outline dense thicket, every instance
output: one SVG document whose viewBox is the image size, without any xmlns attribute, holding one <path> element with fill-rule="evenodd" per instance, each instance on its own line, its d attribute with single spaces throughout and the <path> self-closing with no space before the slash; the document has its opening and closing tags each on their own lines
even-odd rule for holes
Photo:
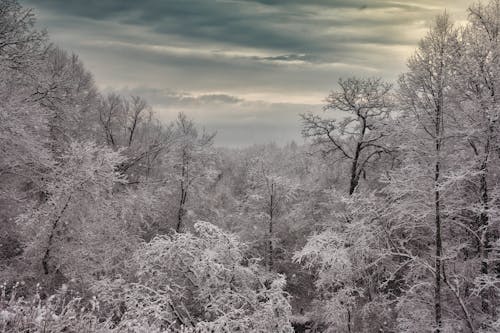
<svg viewBox="0 0 500 333">
<path fill-rule="evenodd" d="M 294 332 L 483 332 L 500 332 L 500 144 L 499 140 L 500 92 L 500 0 L 470 6 L 467 25 L 456 26 L 446 14 L 437 17 L 408 63 L 407 70 L 394 85 L 377 78 L 345 78 L 327 98 L 323 114 L 302 114 L 302 134 L 309 142 L 301 147 L 293 143 L 280 147 L 274 144 L 237 149 L 214 148 L 214 133 L 207 133 L 182 113 L 170 124 L 160 123 L 143 97 L 100 93 L 80 59 L 50 44 L 46 32 L 35 30 L 33 11 L 21 7 L 16 0 L 0 0 L 0 282 L 0 332 Z"/>
</svg>

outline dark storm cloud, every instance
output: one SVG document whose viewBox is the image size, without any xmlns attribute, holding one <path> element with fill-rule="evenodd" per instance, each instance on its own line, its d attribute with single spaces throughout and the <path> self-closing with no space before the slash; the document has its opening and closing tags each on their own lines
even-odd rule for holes
<svg viewBox="0 0 500 333">
<path fill-rule="evenodd" d="M 146 27 L 157 33 L 175 35 L 192 41 L 213 42 L 258 48 L 281 50 L 287 50 L 293 53 L 323 52 L 332 49 L 335 42 L 342 41 L 389 44 L 404 43 L 408 41 L 396 30 L 389 34 L 371 30 L 379 26 L 387 26 L 387 16 L 378 18 L 374 15 L 364 15 L 373 9 L 395 10 L 400 11 L 391 18 L 391 25 L 408 24 L 410 20 L 420 18 L 431 10 L 427 7 L 390 1 L 317 1 L 227 1 L 205 0 L 175 0 L 171 1 L 157 0 L 134 1 L 130 0 L 39 0 L 31 4 L 62 14 L 83 17 L 95 20 L 112 20 Z M 366 8 L 358 19 L 356 13 L 337 15 L 333 12 L 328 18 L 320 14 L 326 11 L 338 11 L 352 8 Z M 359 30 L 368 29 L 361 35 L 344 34 L 341 29 L 347 25 L 355 25 Z M 337 33 L 334 28 L 340 28 Z"/>
</svg>

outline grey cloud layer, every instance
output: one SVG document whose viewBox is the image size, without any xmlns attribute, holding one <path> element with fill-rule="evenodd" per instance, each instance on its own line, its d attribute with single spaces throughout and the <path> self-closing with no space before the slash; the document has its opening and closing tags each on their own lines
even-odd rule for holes
<svg viewBox="0 0 500 333">
<path fill-rule="evenodd" d="M 39 7 L 63 14 L 88 18 L 95 20 L 115 20 L 123 23 L 149 27 L 152 31 L 180 36 L 184 38 L 205 43 L 212 42 L 250 47 L 292 51 L 291 53 L 304 53 L 331 50 L 333 41 L 331 37 L 353 42 L 367 42 L 387 44 L 408 42 L 399 29 L 394 29 L 392 34 L 378 34 L 373 29 L 390 26 L 406 24 L 412 21 L 428 17 L 433 9 L 422 5 L 389 1 L 341 1 L 337 0 L 327 1 L 228 1 L 206 0 L 175 0 L 171 1 L 155 0 L 136 1 L 132 0 L 89 0 L 85 1 L 75 0 L 40 0 L 31 3 Z M 361 35 L 352 34 L 344 35 L 342 30 L 347 26 L 355 26 L 357 31 L 367 30 Z M 339 29 L 340 33 L 335 33 L 335 28 Z M 386 14 L 380 13 L 382 9 Z"/>
<path fill-rule="evenodd" d="M 241 139 L 232 138 L 231 142 L 238 141 L 250 143 L 254 133 L 260 132 L 258 138 L 276 139 L 276 131 L 271 130 L 282 126 L 283 138 L 290 139 L 293 127 L 295 138 L 299 137 L 297 114 L 317 105 L 339 78 L 351 75 L 380 76 L 393 80 L 404 67 L 405 60 L 434 15 L 446 7 L 454 14 L 457 8 L 464 12 L 468 1 L 434 0 L 401 1 L 383 0 L 95 0 L 24 0 L 25 4 L 36 7 L 40 14 L 40 24 L 47 27 L 56 43 L 81 55 L 86 64 L 95 74 L 97 82 L 101 87 L 144 92 L 162 112 L 186 111 L 214 126 L 220 125 L 219 135 L 221 144 L 225 141 L 223 131 L 242 135 Z M 232 123 L 235 127 L 229 127 L 227 117 L 238 117 Z"/>
</svg>

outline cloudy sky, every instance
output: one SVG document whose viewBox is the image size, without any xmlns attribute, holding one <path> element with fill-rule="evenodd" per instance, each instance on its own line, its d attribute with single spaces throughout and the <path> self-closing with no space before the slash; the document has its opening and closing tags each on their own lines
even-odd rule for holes
<svg viewBox="0 0 500 333">
<path fill-rule="evenodd" d="M 22 0 L 23 4 L 36 9 L 39 26 L 47 28 L 54 42 L 67 50 L 77 53 L 92 72 L 99 87 L 104 90 L 143 96 L 148 100 L 162 120 L 172 120 L 179 111 L 183 111 L 209 130 L 218 130 L 217 144 L 236 146 L 272 141 L 283 143 L 293 139 L 300 142 L 300 123 L 298 114 L 309 111 L 319 111 L 328 92 L 335 88 L 338 77 L 357 76 L 378 76 L 393 81 L 404 70 L 406 60 L 428 28 L 433 17 L 445 9 L 458 21 L 463 20 L 470 1 L 456 0 L 182 0 Z"/>
</svg>

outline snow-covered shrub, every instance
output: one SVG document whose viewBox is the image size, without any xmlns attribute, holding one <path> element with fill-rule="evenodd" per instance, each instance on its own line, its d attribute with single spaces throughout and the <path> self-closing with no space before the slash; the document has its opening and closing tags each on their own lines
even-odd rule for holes
<svg viewBox="0 0 500 333">
<path fill-rule="evenodd" d="M 245 258 L 244 254 L 245 246 L 233 235 L 225 233 L 210 223 L 199 222 L 194 225 L 195 233 L 176 233 L 171 236 L 158 236 L 138 250 L 134 255 L 135 276 L 131 282 L 120 279 L 102 281 L 94 288 L 104 308 L 111 310 L 119 326 L 135 332 L 139 331 L 140 327 L 177 332 L 293 332 L 290 322 L 291 309 L 283 289 L 285 284 L 285 277 L 264 272 L 255 260 Z"/>
<path fill-rule="evenodd" d="M 54 294 L 43 299 L 38 291 L 38 289 L 34 296 L 27 298 L 21 296 L 17 293 L 18 285 L 16 285 L 7 292 L 6 286 L 2 284 L 0 292 L 0 332 L 7 333 L 30 332 L 34 333 L 43 332 L 98 332 L 102 333 L 107 332 L 112 332 L 110 321 L 99 320 L 97 313 L 98 308 L 96 301 L 85 302 L 86 306 L 83 305 L 82 298 L 68 290 L 65 285 Z"/>
</svg>

